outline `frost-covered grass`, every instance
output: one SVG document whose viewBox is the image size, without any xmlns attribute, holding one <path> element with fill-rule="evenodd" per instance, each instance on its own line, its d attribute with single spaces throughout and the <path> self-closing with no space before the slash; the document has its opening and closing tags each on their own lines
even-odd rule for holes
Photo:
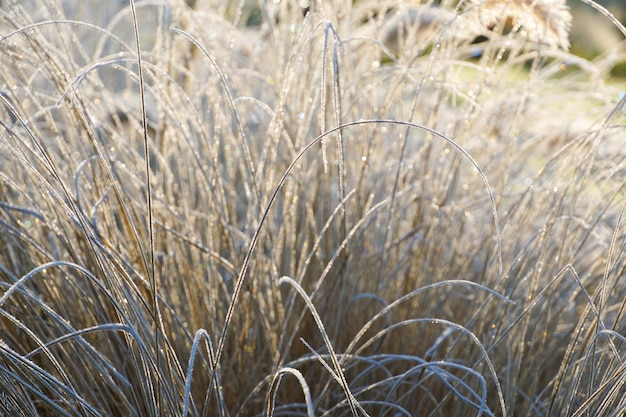
<svg viewBox="0 0 626 417">
<path fill-rule="evenodd" d="M 29 0 L 1 2 L 0 31 L 0 416 L 334 416 L 345 415 L 396 416 L 620 416 L 625 411 L 626 229 L 622 215 L 626 203 L 623 94 L 607 77 L 625 58 L 619 46 L 592 61 L 568 53 L 569 12 L 561 0 L 472 0 L 420 6 L 377 0 L 311 2 L 307 16 L 295 1 L 80 1 Z M 606 15 L 604 23 L 625 29 Z"/>
</svg>

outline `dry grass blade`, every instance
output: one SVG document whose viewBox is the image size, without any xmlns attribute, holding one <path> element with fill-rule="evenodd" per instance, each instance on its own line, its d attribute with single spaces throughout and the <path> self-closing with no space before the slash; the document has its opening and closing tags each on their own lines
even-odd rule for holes
<svg viewBox="0 0 626 417">
<path fill-rule="evenodd" d="M 368 415 L 359 405 L 357 400 L 354 397 L 346 380 L 338 359 L 331 342 L 327 334 L 323 323 L 310 299 L 299 284 L 289 277 L 281 277 L 278 282 L 279 284 L 287 283 L 297 291 L 300 296 L 305 302 L 310 312 L 313 317 L 320 332 L 324 340 L 325 346 L 328 352 L 333 366 L 334 376 L 339 384 L 340 384 L 346 396 L 350 410 L 353 416 L 357 417 L 357 408 L 366 416 Z"/>
<path fill-rule="evenodd" d="M 268 393 L 267 407 L 266 416 L 271 417 L 274 415 L 276 397 L 282 378 L 286 375 L 292 375 L 297 379 L 302 389 L 305 401 L 307 412 L 307 417 L 314 417 L 314 407 L 308 385 L 302 373 L 296 369 L 288 367 L 284 367 L 279 369 L 272 382 L 271 387 Z"/>
<path fill-rule="evenodd" d="M 220 382 L 217 364 L 215 360 L 215 356 L 214 351 L 209 334 L 205 330 L 201 329 L 196 332 L 191 349 L 186 376 L 184 395 L 184 403 L 182 416 L 186 417 L 189 412 L 191 396 L 191 386 L 193 378 L 193 371 L 200 343 L 203 341 L 206 343 L 206 347 L 210 362 L 210 370 L 215 375 L 214 379 L 214 391 L 217 398 L 219 415 L 221 416 L 225 414 L 225 407 L 223 398 L 221 398 Z M 195 404 L 191 403 L 192 407 Z"/>
</svg>

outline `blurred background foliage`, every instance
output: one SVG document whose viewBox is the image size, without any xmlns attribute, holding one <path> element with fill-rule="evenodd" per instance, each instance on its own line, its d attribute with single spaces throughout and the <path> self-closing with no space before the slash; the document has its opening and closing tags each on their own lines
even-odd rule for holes
<svg viewBox="0 0 626 417">
<path fill-rule="evenodd" d="M 568 0 L 573 16 L 573 30 L 571 35 L 572 51 L 588 58 L 593 58 L 609 50 L 613 50 L 617 48 L 623 49 L 623 41 L 624 37 L 614 25 L 609 24 L 606 17 L 602 15 L 598 11 L 578 0 Z M 598 3 L 604 7 L 610 12 L 623 24 L 626 22 L 626 1 L 622 0 L 599 0 Z M 623 72 L 626 68 L 622 68 Z M 625 71 L 622 75 L 626 75 Z"/>
</svg>

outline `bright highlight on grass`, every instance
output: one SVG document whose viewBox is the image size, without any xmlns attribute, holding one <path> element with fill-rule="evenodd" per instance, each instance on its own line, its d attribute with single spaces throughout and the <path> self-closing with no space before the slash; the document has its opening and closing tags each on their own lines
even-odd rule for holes
<svg viewBox="0 0 626 417">
<path fill-rule="evenodd" d="M 2 2 L 0 18 L 0 416 L 619 416 L 624 415 L 626 276 L 626 174 L 624 88 L 617 75 L 625 60 L 623 45 L 612 45 L 590 58 L 577 48 L 577 10 L 591 12 L 623 39 L 626 29 L 607 8 L 590 0 L 566 4 L 564 0 L 318 1 L 78 1 L 27 0 Z"/>
</svg>

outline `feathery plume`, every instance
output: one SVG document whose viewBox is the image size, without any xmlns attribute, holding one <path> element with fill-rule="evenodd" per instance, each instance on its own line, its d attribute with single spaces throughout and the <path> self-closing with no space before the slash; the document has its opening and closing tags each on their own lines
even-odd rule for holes
<svg viewBox="0 0 626 417">
<path fill-rule="evenodd" d="M 572 21 L 572 16 L 565 0 L 468 0 L 463 17 L 465 29 L 476 32 L 477 35 L 484 34 L 486 29 L 491 29 L 506 22 L 510 23 L 512 30 L 530 41 L 561 48 L 565 50 L 569 49 L 569 33 Z"/>
</svg>

